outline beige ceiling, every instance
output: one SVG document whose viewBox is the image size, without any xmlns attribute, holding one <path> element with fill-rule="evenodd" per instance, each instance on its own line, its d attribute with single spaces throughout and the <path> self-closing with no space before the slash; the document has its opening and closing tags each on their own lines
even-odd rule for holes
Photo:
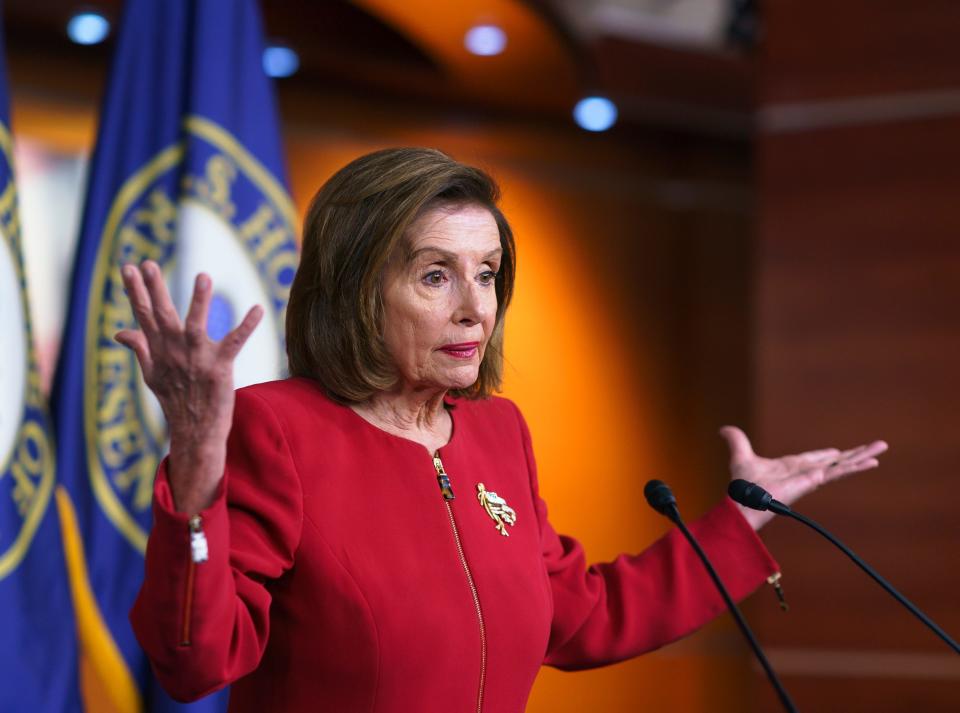
<svg viewBox="0 0 960 713">
<path fill-rule="evenodd" d="M 614 36 L 673 46 L 717 47 L 723 44 L 730 4 L 729 0 L 550 0 L 550 4 L 562 15 L 570 27 L 585 40 L 601 36 Z"/>
</svg>

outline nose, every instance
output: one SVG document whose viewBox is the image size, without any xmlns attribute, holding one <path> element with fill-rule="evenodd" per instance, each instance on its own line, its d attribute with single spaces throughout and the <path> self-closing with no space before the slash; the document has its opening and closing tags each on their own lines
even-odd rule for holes
<svg viewBox="0 0 960 713">
<path fill-rule="evenodd" d="M 481 323 L 496 312 L 496 293 L 492 285 L 488 286 L 481 285 L 472 280 L 462 281 L 458 293 L 458 303 L 453 315 L 453 321 L 460 325 L 471 326 Z"/>
</svg>

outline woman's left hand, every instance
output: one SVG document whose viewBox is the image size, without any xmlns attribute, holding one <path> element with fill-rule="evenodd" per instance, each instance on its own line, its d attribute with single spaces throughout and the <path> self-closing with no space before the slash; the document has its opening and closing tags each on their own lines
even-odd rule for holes
<svg viewBox="0 0 960 713">
<path fill-rule="evenodd" d="M 726 440 L 730 450 L 730 467 L 732 479 L 743 479 L 757 484 L 769 492 L 775 499 L 788 505 L 825 484 L 850 474 L 874 468 L 879 465 L 877 457 L 888 449 L 887 443 L 880 440 L 844 451 L 834 448 L 821 449 L 772 459 L 758 456 L 754 453 L 749 439 L 740 429 L 733 426 L 724 426 L 719 433 Z M 775 516 L 772 512 L 754 510 L 738 505 L 751 526 L 756 530 Z"/>
</svg>

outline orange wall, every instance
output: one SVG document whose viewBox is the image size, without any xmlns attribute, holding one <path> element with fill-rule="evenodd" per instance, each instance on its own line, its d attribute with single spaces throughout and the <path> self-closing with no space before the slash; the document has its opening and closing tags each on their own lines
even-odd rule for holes
<svg viewBox="0 0 960 713">
<path fill-rule="evenodd" d="M 759 219 L 758 224 L 755 410 L 762 419 L 761 444 L 770 449 L 794 449 L 802 443 L 857 443 L 880 437 L 891 445 L 878 470 L 834 485 L 805 499 L 797 509 L 829 528 L 954 638 L 959 634 L 960 521 L 955 510 L 960 462 L 957 409 L 960 402 L 958 306 L 960 302 L 960 149 L 957 104 L 931 105 L 926 96 L 956 96 L 960 90 L 960 73 L 954 30 L 960 23 L 960 4 L 944 0 L 905 4 L 894 0 L 848 0 L 830 5 L 829 22 L 816 2 L 782 0 L 766 4 L 763 63 L 758 92 L 766 116 L 791 119 L 767 122 L 757 139 Z M 793 608 L 788 627 L 771 615 L 752 618 L 784 680 L 803 710 L 900 713 L 960 710 L 960 663 L 953 652 L 831 546 L 792 522 L 776 523 L 764 534 L 783 566 Z M 762 693 L 748 710 L 770 710 L 772 698 Z"/>
</svg>

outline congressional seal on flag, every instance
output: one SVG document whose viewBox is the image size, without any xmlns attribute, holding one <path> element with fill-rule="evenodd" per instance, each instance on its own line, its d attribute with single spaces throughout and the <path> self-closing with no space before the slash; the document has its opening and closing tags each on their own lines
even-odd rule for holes
<svg viewBox="0 0 960 713">
<path fill-rule="evenodd" d="M 144 385 L 132 352 L 112 339 L 118 331 L 137 327 L 119 275 L 121 264 L 155 260 L 163 269 L 176 304 L 184 311 L 189 301 L 194 276 L 202 270 L 210 275 L 215 287 L 207 330 L 220 340 L 255 303 L 265 307 L 265 328 L 255 332 L 235 366 L 237 387 L 282 375 L 285 365 L 282 331 L 286 303 L 298 259 L 294 238 L 294 212 L 284 189 L 227 130 L 196 115 L 184 121 L 184 139 L 158 153 L 130 178 L 111 208 L 98 253 L 90 293 L 85 364 L 87 383 L 97 386 L 84 392 L 89 468 L 94 493 L 104 512 L 133 547 L 144 552 L 154 473 L 167 448 L 165 423 L 156 400 Z M 186 160 L 189 145 L 191 161 Z"/>
<path fill-rule="evenodd" d="M 0 569 L 0 580 L 10 575 L 21 562 L 50 504 L 54 481 L 54 454 L 46 426 L 45 401 L 41 389 L 39 373 L 30 341 L 29 317 L 23 263 L 19 248 L 19 222 L 16 209 L 16 193 L 12 172 L 5 172 L 3 185 L 0 189 L 0 351 L 3 355 L 4 367 L 0 372 L 0 468 Z M 5 127 L 0 127 L 0 146 L 3 152 L 3 161 L 10 166 L 10 137 Z"/>
<path fill-rule="evenodd" d="M 0 569 L 0 670 L 11 685 L 0 686 L 0 711 L 32 711 L 36 713 L 80 713 L 80 699 L 72 605 L 57 510 L 51 506 L 55 485 L 55 453 L 33 341 L 25 267 L 21 246 L 21 229 L 9 126 L 6 75 L 0 46 L 0 352 L 3 362 L 0 372 Z"/>
<path fill-rule="evenodd" d="M 208 273 L 216 287 L 207 327 L 212 337 L 222 338 L 254 303 L 264 308 L 265 320 L 234 367 L 237 386 L 283 377 L 285 371 L 284 312 L 298 258 L 294 210 L 284 183 L 285 168 L 272 85 L 262 69 L 263 32 L 255 0 L 126 0 L 121 21 L 88 182 L 64 336 L 52 400 L 57 437 L 58 478 L 70 496 L 63 501 L 76 517 L 64 518 L 80 547 L 69 551 L 82 661 L 86 661 L 85 696 L 88 709 L 108 708 L 123 713 L 181 711 L 155 683 L 147 661 L 131 630 L 127 616 L 143 578 L 143 555 L 152 523 L 151 498 L 156 468 L 167 449 L 167 428 L 160 408 L 142 381 L 133 354 L 114 340 L 114 334 L 137 326 L 123 290 L 120 267 L 149 259 L 159 263 L 178 309 L 185 311 L 193 280 L 198 272 Z M 225 695 L 219 694 L 190 705 L 189 710 L 223 711 Z"/>
</svg>

